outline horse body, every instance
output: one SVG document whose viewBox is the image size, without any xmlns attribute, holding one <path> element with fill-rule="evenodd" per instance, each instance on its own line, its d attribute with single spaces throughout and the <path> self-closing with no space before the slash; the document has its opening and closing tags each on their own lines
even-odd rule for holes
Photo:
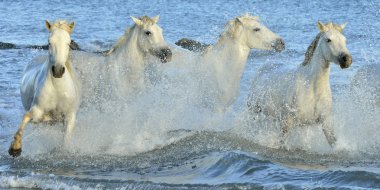
<svg viewBox="0 0 380 190">
<path fill-rule="evenodd" d="M 283 65 L 272 65 L 272 67 L 268 67 L 264 69 L 260 69 L 257 75 L 254 79 L 252 85 L 255 90 L 250 95 L 255 101 L 254 105 L 260 105 L 265 101 L 265 105 L 260 107 L 265 112 L 269 113 L 269 115 L 280 115 L 283 117 L 291 117 L 297 114 L 302 123 L 308 123 L 322 115 L 329 115 L 331 108 L 331 103 L 332 99 L 331 94 L 331 90 L 329 86 L 329 68 L 319 68 L 317 72 L 311 65 L 306 67 L 298 67 L 296 71 L 290 69 Z M 273 105 L 282 105 L 280 106 L 275 106 Z"/>
<path fill-rule="evenodd" d="M 78 83 L 73 81 L 77 79 L 71 78 L 75 75 L 68 74 L 64 75 L 60 78 L 54 78 L 50 72 L 52 65 L 47 61 L 43 63 L 32 62 L 26 69 L 21 81 L 21 87 L 20 91 L 23 105 L 26 111 L 31 110 L 34 112 L 42 112 L 44 113 L 43 117 L 49 116 L 56 118 L 61 115 L 66 115 L 70 112 L 75 112 L 78 106 L 80 93 L 79 92 Z M 42 117 L 38 114 L 32 114 L 32 120 L 36 122 L 41 121 Z"/>
<path fill-rule="evenodd" d="M 216 97 L 219 105 L 223 110 L 232 104 L 239 93 L 240 89 L 240 80 L 251 49 L 273 50 L 282 51 L 285 47 L 284 42 L 281 38 L 259 22 L 258 18 L 248 15 L 238 17 L 228 22 L 223 33 L 217 43 L 213 46 L 207 48 L 203 54 L 200 62 L 207 64 L 211 72 L 210 72 L 216 82 L 217 90 L 219 95 Z"/>
<path fill-rule="evenodd" d="M 66 121 L 66 126 L 65 145 L 67 145 L 70 141 L 72 131 L 75 125 L 76 112 L 80 102 L 80 89 L 74 72 L 71 67 L 69 55 L 70 34 L 74 26 L 74 23 L 67 25 L 65 21 L 58 21 L 52 25 L 46 20 L 46 26 L 50 32 L 49 41 L 50 45 L 49 50 L 49 57 L 40 56 L 36 58 L 30 63 L 27 66 L 22 77 L 20 90 L 22 102 L 26 112 L 24 115 L 23 120 L 16 134 L 8 152 L 13 156 L 19 156 L 21 153 L 21 143 L 23 130 L 29 121 L 37 122 L 48 121 L 58 122 L 61 121 Z"/>
<path fill-rule="evenodd" d="M 325 25 L 319 23 L 321 32 L 309 47 L 305 57 L 304 63 L 298 67 L 295 71 L 287 69 L 284 65 L 279 65 L 263 66 L 253 80 L 250 94 L 248 100 L 249 109 L 255 112 L 262 112 L 275 118 L 280 120 L 282 129 L 283 135 L 287 134 L 288 128 L 296 124 L 324 123 L 324 120 L 331 114 L 332 108 L 332 98 L 331 89 L 329 84 L 330 70 L 330 62 L 334 62 L 338 64 L 343 68 L 347 68 L 351 65 L 352 59 L 345 45 L 345 39 L 341 32 L 344 27 L 331 24 Z M 324 125 L 324 132 L 330 145 L 335 144 L 335 138 L 331 129 L 327 129 Z"/>
</svg>

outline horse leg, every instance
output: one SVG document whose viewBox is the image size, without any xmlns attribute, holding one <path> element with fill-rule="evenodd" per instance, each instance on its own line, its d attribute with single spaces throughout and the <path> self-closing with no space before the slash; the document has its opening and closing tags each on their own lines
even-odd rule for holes
<svg viewBox="0 0 380 190">
<path fill-rule="evenodd" d="M 71 145 L 71 140 L 72 132 L 75 126 L 76 117 L 76 113 L 74 112 L 70 113 L 66 116 L 66 131 L 64 139 L 64 145 L 65 147 L 69 147 L 70 143 Z"/>
<path fill-rule="evenodd" d="M 323 131 L 328 142 L 331 147 L 333 147 L 335 145 L 336 141 L 335 133 L 334 132 L 332 129 L 329 129 L 323 128 Z"/>
<path fill-rule="evenodd" d="M 332 147 L 334 146 L 336 142 L 336 138 L 335 136 L 334 129 L 330 126 L 332 125 L 328 125 L 328 122 L 327 124 L 325 120 L 322 125 L 322 129 L 327 140 L 330 146 Z"/>
<path fill-rule="evenodd" d="M 285 122 L 282 122 L 281 125 L 281 131 L 280 142 L 281 146 L 284 146 L 285 144 L 286 138 L 287 140 L 289 127 Z"/>
<path fill-rule="evenodd" d="M 23 131 L 25 127 L 29 122 L 31 120 L 31 116 L 29 112 L 26 112 L 23 117 L 23 119 L 19 127 L 19 128 L 14 137 L 14 139 L 8 151 L 8 152 L 11 156 L 16 157 L 20 156 L 22 151 L 22 137 Z"/>
<path fill-rule="evenodd" d="M 291 117 L 288 117 L 284 118 L 281 122 L 281 132 L 280 141 L 281 147 L 285 147 L 285 142 L 288 137 L 289 127 L 293 125 L 293 118 Z"/>
<path fill-rule="evenodd" d="M 317 119 L 317 123 L 322 123 L 322 130 L 326 138 L 326 139 L 331 147 L 333 147 L 335 144 L 336 143 L 336 139 L 334 131 L 331 126 L 330 122 L 327 121 L 331 121 L 325 118 L 327 117 L 321 116 Z"/>
</svg>

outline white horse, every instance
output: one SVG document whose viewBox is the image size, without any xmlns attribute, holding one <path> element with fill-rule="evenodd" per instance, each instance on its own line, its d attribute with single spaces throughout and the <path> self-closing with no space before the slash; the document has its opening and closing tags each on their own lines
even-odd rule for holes
<svg viewBox="0 0 380 190">
<path fill-rule="evenodd" d="M 243 16 L 237 17 L 226 24 L 224 32 L 220 36 L 218 42 L 213 46 L 208 47 L 201 57 L 200 62 L 207 66 L 209 68 L 211 75 L 214 79 L 217 87 L 216 110 L 223 111 L 234 102 L 235 98 L 238 96 L 240 89 L 240 80 L 251 49 L 272 50 L 281 51 L 285 49 L 285 44 L 281 37 L 274 33 L 261 23 L 257 17 L 256 17 L 247 14 Z"/>
<path fill-rule="evenodd" d="M 326 117 L 330 115 L 332 108 L 332 97 L 329 83 L 330 67 L 330 61 L 339 64 L 342 69 L 350 67 L 352 62 L 352 58 L 346 47 L 346 39 L 342 34 L 345 24 L 341 25 L 337 25 L 330 23 L 325 25 L 319 22 L 317 23 L 320 32 L 310 45 L 306 53 L 304 62 L 298 67 L 296 71 L 288 71 L 279 65 L 266 65 L 258 71 L 258 74 L 254 77 L 248 102 L 249 109 L 255 112 L 263 112 L 264 114 L 272 116 L 280 121 L 282 130 L 282 140 L 286 139 L 289 128 L 297 124 L 323 123 L 323 130 L 328 142 L 331 146 L 336 143 L 336 138 L 332 129 L 328 129 L 325 121 Z"/>
<path fill-rule="evenodd" d="M 139 18 L 131 17 L 135 24 L 130 28 L 125 31 L 125 33 L 111 49 L 106 55 L 107 69 L 106 67 L 107 74 L 112 82 L 113 88 L 124 93 L 121 95 L 125 97 L 125 93 L 140 91 L 146 87 L 147 83 L 147 79 L 145 75 L 146 70 L 154 59 L 149 59 L 150 57 L 157 58 L 163 63 L 165 63 L 171 60 L 172 53 L 164 39 L 161 28 L 157 24 L 159 16 L 151 18 L 147 16 L 144 16 Z"/>
<path fill-rule="evenodd" d="M 67 25 L 66 21 L 58 21 L 53 24 L 46 21 L 46 27 L 50 33 L 49 38 L 49 54 L 48 59 L 39 57 L 28 64 L 22 77 L 20 90 L 23 105 L 26 111 L 24 115 L 20 126 L 9 149 L 9 154 L 15 157 L 21 155 L 22 142 L 22 138 L 24 127 L 31 121 L 35 122 L 52 121 L 65 121 L 66 124 L 65 145 L 70 142 L 71 134 L 75 125 L 76 118 L 76 114 L 80 101 L 80 89 L 77 82 L 74 70 L 72 68 L 69 57 L 70 50 L 69 46 L 71 41 L 70 35 L 74 27 L 74 21 Z"/>
</svg>

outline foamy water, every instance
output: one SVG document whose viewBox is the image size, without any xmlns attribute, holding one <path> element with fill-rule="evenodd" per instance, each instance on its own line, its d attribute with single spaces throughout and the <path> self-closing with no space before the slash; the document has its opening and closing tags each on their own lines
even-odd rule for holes
<svg viewBox="0 0 380 190">
<path fill-rule="evenodd" d="M 183 37 L 188 37 L 208 43 L 214 43 L 223 29 L 224 24 L 230 19 L 247 12 L 260 16 L 263 23 L 285 39 L 287 49 L 281 53 L 253 50 L 250 54 L 241 83 L 241 91 L 237 100 L 225 114 L 216 113 L 206 105 L 213 102 L 213 94 L 202 68 L 197 67 L 192 57 L 181 57 L 165 64 L 154 62 L 155 66 L 145 75 L 153 81 L 147 90 L 125 100 L 94 98 L 91 93 L 96 83 L 92 84 L 100 75 L 93 65 L 102 64 L 104 58 L 84 53 L 75 53 L 85 70 L 93 74 L 85 78 L 83 89 L 87 94 L 84 98 L 87 104 L 82 105 L 78 113 L 77 125 L 74 131 L 72 150 L 61 149 L 64 133 L 64 125 L 28 125 L 24 133 L 23 155 L 15 160 L 8 155 L 7 150 L 23 114 L 19 91 L 19 82 L 23 68 L 33 57 L 48 53 L 40 50 L 20 49 L 0 50 L 0 89 L 3 95 L 0 99 L 0 151 L 0 188 L 84 189 L 246 189 L 262 189 L 353 188 L 380 188 L 379 91 L 378 87 L 379 75 L 366 75 L 366 69 L 378 66 L 380 29 L 380 3 L 375 1 L 317 2 L 268 1 L 252 2 L 240 1 L 231 3 L 226 1 L 184 2 L 175 0 L 170 2 L 160 1 L 154 3 L 138 2 L 83 2 L 75 1 L 64 3 L 39 1 L 35 2 L 0 2 L 0 41 L 18 44 L 46 44 L 47 32 L 44 26 L 44 19 L 66 18 L 77 22 L 72 38 L 88 51 L 108 49 L 132 22 L 129 16 L 160 15 L 159 25 L 163 28 L 166 41 L 171 44 Z M 261 65 L 282 62 L 294 68 L 302 62 L 304 53 L 317 33 L 316 20 L 340 22 L 348 22 L 345 32 L 348 47 L 353 57 L 352 67 L 342 70 L 336 65 L 331 65 L 331 86 L 333 93 L 333 111 L 331 122 L 337 134 L 337 145 L 333 149 L 328 145 L 319 125 L 293 128 L 286 143 L 287 150 L 279 149 L 279 124 L 266 117 L 253 118 L 246 112 L 246 100 L 253 75 Z M 101 95 L 104 91 L 93 92 Z"/>
</svg>

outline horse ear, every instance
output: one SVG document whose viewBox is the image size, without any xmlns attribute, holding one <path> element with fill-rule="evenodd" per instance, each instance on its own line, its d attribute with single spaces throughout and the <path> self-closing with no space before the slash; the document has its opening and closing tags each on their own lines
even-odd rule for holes
<svg viewBox="0 0 380 190">
<path fill-rule="evenodd" d="M 258 16 L 253 16 L 252 18 L 257 21 L 260 21 L 260 17 Z"/>
<path fill-rule="evenodd" d="M 71 33 L 75 25 L 75 24 L 76 23 L 72 22 L 69 24 L 70 32 Z"/>
<path fill-rule="evenodd" d="M 158 15 L 152 18 L 152 20 L 153 20 L 155 24 L 159 21 L 160 16 Z"/>
<path fill-rule="evenodd" d="M 342 33 L 347 24 L 347 22 L 344 23 L 340 25 L 341 31 Z"/>
<path fill-rule="evenodd" d="M 48 20 L 45 20 L 45 25 L 48 31 L 52 30 L 51 29 L 51 25 Z"/>
<path fill-rule="evenodd" d="M 235 37 L 239 35 L 240 35 L 240 32 L 241 34 L 243 24 L 241 19 L 237 17 L 235 20 L 233 28 L 233 31 L 232 32 Z"/>
<path fill-rule="evenodd" d="M 241 19 L 238 17 L 235 19 L 235 24 L 243 24 Z"/>
<path fill-rule="evenodd" d="M 132 16 L 131 17 L 132 19 L 137 26 L 142 26 L 143 24 L 143 22 L 139 19 Z"/>
<path fill-rule="evenodd" d="M 324 24 L 319 21 L 318 20 L 317 26 L 320 31 L 320 32 L 324 32 L 325 30 L 326 29 Z"/>
</svg>

